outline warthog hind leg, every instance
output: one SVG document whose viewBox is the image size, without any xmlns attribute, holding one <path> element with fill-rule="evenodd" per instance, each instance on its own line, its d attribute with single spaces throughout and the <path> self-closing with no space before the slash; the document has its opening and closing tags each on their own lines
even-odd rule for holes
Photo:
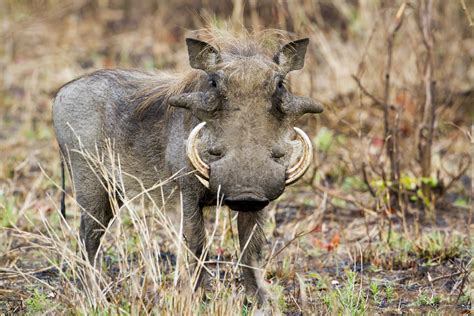
<svg viewBox="0 0 474 316">
<path fill-rule="evenodd" d="M 82 181 L 75 181 L 75 185 L 77 194 L 76 199 L 82 210 L 81 214 L 80 233 L 81 242 L 84 244 L 87 256 L 91 264 L 94 264 L 94 259 L 100 244 L 100 240 L 104 233 L 113 215 L 108 193 L 102 186 L 96 177 L 94 181 L 88 181 L 82 177 Z"/>
</svg>

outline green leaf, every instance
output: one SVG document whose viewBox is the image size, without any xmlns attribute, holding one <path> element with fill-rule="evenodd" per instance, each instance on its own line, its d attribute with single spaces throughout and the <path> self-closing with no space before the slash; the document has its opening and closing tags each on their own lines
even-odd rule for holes
<svg viewBox="0 0 474 316">
<path fill-rule="evenodd" d="M 453 205 L 457 207 L 466 208 L 468 209 L 470 205 L 469 206 L 469 201 L 467 199 L 460 197 L 458 197 L 453 204 Z"/>
<path fill-rule="evenodd" d="M 437 187 L 438 183 L 438 179 L 437 181 L 436 177 L 423 177 L 422 176 L 421 181 L 423 184 L 427 184 L 431 186 L 433 188 Z"/>
<path fill-rule="evenodd" d="M 330 130 L 324 127 L 319 130 L 319 131 L 315 139 L 315 142 L 318 149 L 324 152 L 327 152 L 330 148 L 333 141 L 334 135 L 333 131 Z"/>
<path fill-rule="evenodd" d="M 345 177 L 342 185 L 342 189 L 347 192 L 353 190 L 353 189 L 361 191 L 366 191 L 367 189 L 367 187 L 364 181 L 359 177 Z"/>
<path fill-rule="evenodd" d="M 342 200 L 343 199 L 334 198 L 333 197 L 332 202 L 335 206 L 343 208 L 347 207 L 347 205 L 346 201 Z"/>
<path fill-rule="evenodd" d="M 403 188 L 407 190 L 415 190 L 417 187 L 418 183 L 417 178 L 408 176 L 402 176 L 400 180 L 400 183 Z"/>
</svg>

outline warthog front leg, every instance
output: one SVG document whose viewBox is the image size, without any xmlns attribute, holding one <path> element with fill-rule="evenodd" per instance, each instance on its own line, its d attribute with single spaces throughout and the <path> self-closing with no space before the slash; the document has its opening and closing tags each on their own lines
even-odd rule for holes
<svg viewBox="0 0 474 316">
<path fill-rule="evenodd" d="M 247 294 L 251 296 L 256 296 L 258 303 L 263 305 L 267 300 L 267 293 L 265 287 L 262 273 L 260 272 L 262 256 L 262 247 L 265 241 L 264 233 L 262 228 L 263 210 L 256 212 L 239 212 L 238 217 L 238 224 L 239 240 L 241 251 L 241 264 L 243 264 L 243 274 L 244 284 Z"/>
<path fill-rule="evenodd" d="M 189 256 L 191 269 L 192 272 L 197 271 L 193 269 L 197 269 L 200 270 L 197 276 L 197 280 L 195 284 L 194 291 L 201 286 L 206 287 L 207 285 L 207 273 L 204 268 L 198 265 L 198 260 L 206 260 L 206 257 L 201 258 L 205 241 L 205 229 L 202 208 L 193 204 L 184 203 L 183 233 L 188 246 L 193 254 Z M 190 205 L 186 208 L 186 204 Z"/>
</svg>

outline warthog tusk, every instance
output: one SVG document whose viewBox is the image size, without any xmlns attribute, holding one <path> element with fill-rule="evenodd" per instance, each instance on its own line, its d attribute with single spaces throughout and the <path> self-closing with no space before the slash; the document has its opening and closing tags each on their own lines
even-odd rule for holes
<svg viewBox="0 0 474 316">
<path fill-rule="evenodd" d="M 209 181 L 196 174 L 195 177 L 196 175 L 196 177 L 201 183 L 202 184 L 207 188 L 209 189 Z"/>
<path fill-rule="evenodd" d="M 209 167 L 200 157 L 197 148 L 196 137 L 199 132 L 206 124 L 206 122 L 202 122 L 196 126 L 191 132 L 188 138 L 186 146 L 186 151 L 188 158 L 190 161 L 192 166 L 197 170 L 198 174 L 195 175 L 202 184 L 208 188 L 209 188 Z"/>
<path fill-rule="evenodd" d="M 307 135 L 304 131 L 296 127 L 293 127 L 296 133 L 298 138 L 303 144 L 303 153 L 301 157 L 296 164 L 290 167 L 286 172 L 286 179 L 285 184 L 289 185 L 297 181 L 307 170 L 312 162 L 312 158 L 313 154 L 312 145 L 311 141 Z"/>
<path fill-rule="evenodd" d="M 200 157 L 197 149 L 196 138 L 199 132 L 206 124 L 206 122 L 200 122 L 191 132 L 188 138 L 186 148 L 187 155 L 192 165 L 198 173 L 195 175 L 202 184 L 208 188 L 209 188 L 209 167 Z M 286 177 L 285 184 L 289 185 L 297 181 L 307 170 L 311 163 L 313 154 L 311 141 L 307 135 L 301 129 L 294 127 L 296 133 L 298 138 L 303 144 L 303 154 L 296 164 L 290 167 L 286 172 Z"/>
</svg>

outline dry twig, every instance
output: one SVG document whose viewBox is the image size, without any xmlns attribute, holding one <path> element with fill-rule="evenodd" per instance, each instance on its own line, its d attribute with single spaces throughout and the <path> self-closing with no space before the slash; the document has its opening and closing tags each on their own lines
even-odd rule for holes
<svg viewBox="0 0 474 316">
<path fill-rule="evenodd" d="M 419 138 L 418 142 L 420 162 L 422 177 L 429 178 L 431 175 L 431 151 L 433 139 L 435 116 L 435 110 L 434 93 L 435 83 L 433 80 L 434 62 L 433 47 L 434 43 L 431 24 L 432 18 L 432 0 L 424 0 L 420 2 L 419 15 L 419 27 L 422 34 L 423 43 L 426 50 L 426 55 L 424 69 L 424 76 L 423 80 L 425 88 L 425 101 L 423 109 L 422 123 L 419 130 Z M 426 183 L 422 183 L 422 189 L 423 193 L 426 197 L 430 197 L 430 185 Z"/>
<path fill-rule="evenodd" d="M 355 199 L 351 197 L 345 196 L 335 191 L 318 184 L 314 184 L 313 186 L 317 189 L 328 194 L 328 195 L 333 197 L 353 204 L 359 208 L 365 213 L 367 213 L 371 215 L 377 216 L 377 213 L 362 204 Z"/>
<path fill-rule="evenodd" d="M 403 22 L 404 12 L 406 8 L 406 2 L 403 2 L 396 14 L 395 23 L 390 30 L 387 42 L 387 53 L 385 69 L 384 95 L 383 99 L 384 111 L 384 138 L 387 143 L 387 147 L 386 148 L 390 163 L 391 180 L 398 183 L 400 177 L 400 173 L 398 161 L 399 161 L 398 156 L 399 152 L 398 147 L 398 125 L 390 119 L 390 103 L 389 105 L 391 85 L 390 78 L 392 65 L 393 47 L 395 38 Z M 398 202 L 398 193 L 394 191 L 391 195 L 397 198 L 391 199 L 391 207 L 395 208 Z"/>
<path fill-rule="evenodd" d="M 468 18 L 469 26 L 472 27 L 474 26 L 474 23 L 466 5 L 465 0 L 461 0 L 461 3 L 462 7 L 466 14 L 467 20 Z"/>
</svg>

